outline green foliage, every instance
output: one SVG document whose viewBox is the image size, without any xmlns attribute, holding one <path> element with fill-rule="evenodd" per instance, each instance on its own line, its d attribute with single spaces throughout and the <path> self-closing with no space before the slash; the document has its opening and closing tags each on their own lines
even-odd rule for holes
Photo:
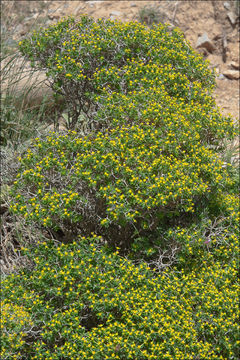
<svg viewBox="0 0 240 360">
<path fill-rule="evenodd" d="M 23 250 L 35 265 L 32 270 L 26 269 L 19 273 L 8 277 L 2 284 L 2 295 L 6 304 L 13 303 L 23 309 L 22 314 L 31 318 L 34 325 L 29 331 L 29 325 L 22 330 L 24 323 L 16 331 L 16 336 L 22 336 L 22 340 L 17 343 L 8 341 L 11 335 L 3 330 L 2 360 L 10 360 L 9 354 L 16 354 L 11 359 L 61 359 L 65 358 L 94 360 L 109 359 L 196 359 L 237 359 L 239 350 L 237 313 L 238 305 L 237 271 L 238 267 L 238 227 L 239 215 L 237 198 L 229 195 L 222 197 L 222 210 L 217 224 L 203 221 L 197 230 L 193 229 L 187 233 L 186 229 L 182 228 L 168 234 L 169 238 L 176 236 L 182 244 L 181 265 L 170 271 L 168 269 L 158 274 L 143 262 L 137 266 L 130 261 L 119 256 L 118 252 L 112 253 L 106 252 L 102 238 L 94 236 L 88 239 L 82 237 L 71 244 L 65 244 L 49 242 L 39 243 L 37 247 Z M 5 319 L 1 328 L 8 326 Z M 11 317 L 11 323 L 15 323 Z"/>
<path fill-rule="evenodd" d="M 178 212 L 192 213 L 200 199 L 216 195 L 220 188 L 228 186 L 232 181 L 223 165 L 214 152 L 196 144 L 192 141 L 187 144 L 184 151 L 176 148 L 179 143 L 174 134 L 170 141 L 162 136 L 162 128 L 157 129 L 151 125 L 145 126 L 136 126 L 117 128 L 107 134 L 97 133 L 95 137 L 91 135 L 81 138 L 74 133 L 59 137 L 54 135 L 48 136 L 45 141 L 36 140 L 32 149 L 28 151 L 28 155 L 21 160 L 22 165 L 14 186 L 16 200 L 11 208 L 17 213 L 22 213 L 29 221 L 36 221 L 46 226 L 58 227 L 71 231 L 79 227 L 84 234 L 101 229 L 111 241 L 114 231 L 118 225 L 118 233 L 115 237 L 116 242 L 130 241 L 134 230 L 153 229 L 161 223 L 161 217 L 168 215 L 177 216 Z"/>
<path fill-rule="evenodd" d="M 32 326 L 34 325 L 31 319 L 31 315 L 23 306 L 14 304 L 12 301 L 8 301 L 5 297 L 1 303 L 1 359 L 17 359 L 21 356 L 19 351 L 25 343 L 25 338 L 28 334 Z"/>
<path fill-rule="evenodd" d="M 94 122 L 94 114 L 100 105 L 94 99 L 94 95 L 103 93 L 107 89 L 110 94 L 117 88 L 125 93 L 130 91 L 129 87 L 133 90 L 142 86 L 146 87 L 143 76 L 145 72 L 149 72 L 149 66 L 155 63 L 164 76 L 167 71 L 170 82 L 166 77 L 167 86 L 176 93 L 177 85 L 174 90 L 174 73 L 182 74 L 186 87 L 187 101 L 194 96 L 194 87 L 206 87 L 210 90 L 214 83 L 214 76 L 200 56 L 195 53 L 184 39 L 180 31 L 175 28 L 171 34 L 166 25 L 153 26 L 151 30 L 136 22 L 124 23 L 101 19 L 95 20 L 83 15 L 77 23 L 73 18 L 64 19 L 57 24 L 33 33 L 30 38 L 20 42 L 20 50 L 25 57 L 32 61 L 32 65 L 36 68 L 45 70 L 52 84 L 53 89 L 64 96 L 68 105 L 69 116 L 72 120 L 72 129 L 75 125 L 82 111 L 89 116 L 89 128 L 98 126 Z M 138 77 L 130 78 L 130 84 L 125 84 L 120 77 L 130 75 L 136 65 L 141 66 L 143 71 L 141 76 L 141 68 Z M 116 80 L 111 75 L 113 69 L 116 74 Z"/>
<path fill-rule="evenodd" d="M 57 138 L 54 133 L 45 140 L 37 139 L 27 156 L 22 159 L 22 165 L 14 191 L 17 201 L 12 207 L 15 212 L 24 214 L 26 219 L 39 222 L 45 226 L 57 227 L 70 232 L 79 230 L 88 236 L 92 231 L 104 235 L 109 242 L 128 247 L 136 233 L 140 237 L 145 229 L 154 230 L 162 223 L 162 218 L 195 211 L 196 204 L 221 189 L 231 185 L 232 181 L 215 151 L 222 146 L 224 136 L 232 138 L 234 134 L 232 119 L 222 117 L 211 96 L 214 78 L 206 63 L 192 50 L 179 31 L 175 29 L 170 33 L 165 25 L 154 26 L 151 30 L 135 22 L 122 24 L 118 22 L 91 19 L 83 15 L 78 23 L 70 17 L 47 29 L 42 29 L 20 44 L 21 51 L 32 60 L 34 66 L 47 68 L 55 91 L 63 93 L 69 104 L 72 122 L 76 123 L 83 111 L 88 119 L 88 134 L 81 138 L 76 131 Z"/>
<path fill-rule="evenodd" d="M 91 19 L 83 15 L 78 22 L 71 18 L 63 20 L 47 29 L 41 29 L 19 44 L 22 52 L 38 69 L 46 69 L 56 95 L 66 99 L 69 126 L 77 129 L 59 137 L 56 133 L 34 139 L 31 146 L 20 160 L 20 168 L 12 190 L 12 211 L 30 222 L 65 233 L 65 243 L 46 241 L 22 250 L 31 265 L 6 278 L 2 283 L 4 318 L 2 325 L 2 355 L 3 360 L 54 359 L 108 360 L 193 359 L 226 359 L 237 360 L 239 348 L 237 319 L 238 303 L 237 280 L 239 203 L 236 194 L 238 180 L 235 169 L 228 156 L 222 157 L 226 140 L 231 140 L 236 134 L 231 117 L 222 117 L 213 100 L 214 75 L 200 56 L 194 52 L 178 30 L 171 31 L 164 25 L 154 25 L 149 29 L 138 23 L 124 23 Z M 19 309 L 19 317 L 12 316 L 14 309 Z"/>
</svg>

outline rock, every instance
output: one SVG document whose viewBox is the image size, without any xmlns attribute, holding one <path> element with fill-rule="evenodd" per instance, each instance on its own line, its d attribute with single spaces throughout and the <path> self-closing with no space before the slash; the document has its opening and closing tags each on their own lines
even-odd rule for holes
<svg viewBox="0 0 240 360">
<path fill-rule="evenodd" d="M 12 47 L 16 46 L 17 43 L 16 42 L 13 38 L 9 37 L 5 42 L 5 45 L 9 46 L 7 47 Z"/>
<path fill-rule="evenodd" d="M 115 10 L 111 11 L 110 16 L 121 16 L 122 14 L 122 12 L 118 11 L 113 11 Z"/>
<path fill-rule="evenodd" d="M 20 24 L 16 26 L 18 27 L 15 28 L 15 32 L 19 32 L 23 31 L 23 26 L 24 25 Z"/>
<path fill-rule="evenodd" d="M 235 26 L 238 16 L 233 12 L 231 12 L 233 11 L 229 12 L 228 11 L 227 16 L 232 26 Z"/>
<path fill-rule="evenodd" d="M 23 25 L 21 24 L 19 24 L 15 29 L 13 39 L 16 40 L 19 38 L 19 33 L 20 35 L 20 36 L 24 36 L 27 32 L 27 31 Z"/>
<path fill-rule="evenodd" d="M 14 40 L 18 40 L 19 39 L 19 35 L 22 36 L 23 36 L 27 33 L 27 29 L 21 24 L 19 24 L 15 29 L 13 38 Z"/>
<path fill-rule="evenodd" d="M 227 70 L 223 72 L 223 75 L 229 79 L 234 80 L 238 80 L 240 78 L 240 74 L 239 71 L 235 70 Z"/>
<path fill-rule="evenodd" d="M 60 15 L 58 14 L 50 14 L 49 13 L 48 18 L 51 20 L 58 19 L 56 20 L 60 19 Z"/>
<path fill-rule="evenodd" d="M 198 38 L 196 45 L 197 48 L 203 48 L 207 49 L 211 54 L 215 49 L 215 46 L 214 45 L 210 40 L 208 37 L 207 33 L 204 33 L 203 35 Z"/>
<path fill-rule="evenodd" d="M 230 66 L 234 69 L 240 70 L 238 69 L 240 69 L 240 65 L 239 62 L 232 61 L 230 64 Z"/>
<path fill-rule="evenodd" d="M 131 3 L 130 6 L 131 7 L 135 7 L 138 6 L 134 3 Z"/>
<path fill-rule="evenodd" d="M 225 9 L 230 10 L 231 6 L 229 3 L 230 2 L 224 2 L 224 4 L 223 4 Z"/>
<path fill-rule="evenodd" d="M 8 57 L 2 64 L 2 70 L 4 78 L 1 83 L 1 88 L 3 99 L 7 93 L 14 94 L 15 98 L 13 100 L 14 104 L 17 108 L 20 107 L 24 109 L 29 108 L 40 106 L 45 98 L 46 105 L 53 106 L 55 102 L 52 89 L 48 85 L 48 80 L 46 77 L 45 72 L 37 71 L 33 72 L 30 66 L 30 63 L 26 63 L 25 58 L 20 58 L 14 62 L 10 62 L 8 66 Z"/>
</svg>

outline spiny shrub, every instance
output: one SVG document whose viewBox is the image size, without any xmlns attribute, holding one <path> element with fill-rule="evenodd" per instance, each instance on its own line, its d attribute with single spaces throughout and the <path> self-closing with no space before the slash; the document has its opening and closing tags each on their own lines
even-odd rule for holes
<svg viewBox="0 0 240 360">
<path fill-rule="evenodd" d="M 17 200 L 12 209 L 24 215 L 27 220 L 36 221 L 43 225 L 61 229 L 73 233 L 79 230 L 87 236 L 92 232 L 104 235 L 109 242 L 128 247 L 134 237 L 147 231 L 154 231 L 168 218 L 194 213 L 199 203 L 207 203 L 220 189 L 228 187 L 232 182 L 229 172 L 230 164 L 226 169 L 215 151 L 221 150 L 224 137 L 232 138 L 235 133 L 231 118 L 221 116 L 211 95 L 214 84 L 214 76 L 200 56 L 194 52 L 178 30 L 168 31 L 167 26 L 161 25 L 148 29 L 137 23 L 124 23 L 91 19 L 83 16 L 78 23 L 70 17 L 49 28 L 40 30 L 20 44 L 21 51 L 32 60 L 34 66 L 46 69 L 56 92 L 62 92 L 68 102 L 72 119 L 77 119 L 82 110 L 89 119 L 86 136 L 80 136 L 76 131 L 60 137 L 53 134 L 46 139 L 36 139 L 28 154 L 21 160 L 22 166 L 13 192 Z"/>
<path fill-rule="evenodd" d="M 219 191 L 233 182 L 214 152 L 196 144 L 188 142 L 188 151 L 176 153 L 171 151 L 171 142 L 163 137 L 161 129 L 157 130 L 150 126 L 136 126 L 117 128 L 107 134 L 97 133 L 95 137 L 91 136 L 80 138 L 74 133 L 59 137 L 54 135 L 48 136 L 46 140 L 37 140 L 27 156 L 21 160 L 22 166 L 15 182 L 14 189 L 16 196 L 12 209 L 17 213 L 22 213 L 27 220 L 36 221 L 45 226 L 64 229 L 73 232 L 78 229 L 87 235 L 92 231 L 104 232 L 109 241 L 130 243 L 134 231 L 154 230 L 165 218 L 194 212 L 199 201 L 207 201 L 216 196 Z"/>
<path fill-rule="evenodd" d="M 6 315 L 2 324 L 2 359 L 34 359 L 41 360 L 74 359 L 88 360 L 117 359 L 121 360 L 178 359 L 233 359 L 237 360 L 239 352 L 238 329 L 238 295 L 237 276 L 239 216 L 237 197 L 223 195 L 221 202 L 221 215 L 218 220 L 218 225 L 202 223 L 197 231 L 193 229 L 187 233 L 184 229 L 177 230 L 171 235 L 182 239 L 183 247 L 183 256 L 181 266 L 172 271 L 166 271 L 156 274 L 144 262 L 136 266 L 129 260 L 120 257 L 118 252 L 110 253 L 102 245 L 102 239 L 92 235 L 91 239 L 80 238 L 71 244 L 55 243 L 51 241 L 39 244 L 33 249 L 24 249 L 25 253 L 35 265 L 33 269 L 26 269 L 5 279 L 2 284 L 2 292 L 5 310 L 11 313 L 9 321 L 15 324 L 15 318 L 7 304 L 12 303 L 22 308 L 21 313 L 24 318 L 15 331 L 14 338 L 19 338 L 18 342 L 12 340 L 12 333 L 6 330 Z M 29 318 L 34 325 L 26 324 L 24 319 Z"/>
<path fill-rule="evenodd" d="M 5 314 L 2 326 L 2 358 L 6 360 L 55 359 L 108 360 L 193 359 L 238 359 L 239 349 L 237 317 L 238 309 L 237 276 L 239 217 L 234 169 L 220 158 L 225 135 L 230 140 L 235 134 L 231 119 L 222 117 L 211 96 L 213 76 L 206 64 L 190 47 L 177 29 L 170 33 L 167 27 L 161 25 L 148 29 L 139 24 L 94 20 L 83 16 L 78 23 L 70 18 L 34 34 L 20 45 L 22 52 L 32 60 L 34 66 L 46 69 L 56 92 L 65 95 L 69 108 L 69 118 L 75 126 L 82 110 L 88 122 L 84 137 L 75 130 L 61 137 L 53 133 L 46 138 L 37 138 L 21 161 L 21 167 L 13 188 L 14 202 L 11 209 L 29 221 L 72 234 L 69 244 L 39 241 L 38 246 L 23 250 L 33 265 L 7 277 L 2 283 L 2 295 Z M 153 246 L 160 243 L 158 237 L 179 249 L 172 267 L 165 270 L 166 258 L 164 248 L 160 246 L 158 258 L 155 253 L 148 265 L 142 261 L 138 264 L 120 256 L 121 246 L 147 252 L 146 242 L 151 239 Z M 23 316 L 18 319 L 12 316 L 13 303 Z M 113 243 L 117 251 L 113 252 L 108 243 Z M 99 234 L 88 237 L 91 232 Z"/>
<path fill-rule="evenodd" d="M 157 64 L 159 69 L 168 73 L 165 83 L 174 90 L 175 76 L 184 76 L 178 82 L 184 81 L 188 100 L 195 96 L 195 87 L 212 88 L 214 81 L 214 75 L 207 66 L 184 39 L 180 31 L 175 29 L 170 33 L 167 26 L 162 25 L 154 26 L 151 30 L 136 22 L 124 23 L 101 19 L 95 20 L 83 15 L 77 22 L 72 18 L 64 19 L 57 24 L 34 32 L 29 38 L 20 42 L 20 50 L 32 63 L 35 68 L 45 70 L 55 92 L 64 95 L 69 108 L 69 114 L 72 128 L 76 123 L 81 111 L 88 115 L 90 128 L 97 126 L 91 116 L 98 108 L 98 104 L 94 100 L 94 94 L 101 94 L 103 90 L 108 89 L 111 93 L 113 87 L 125 92 L 140 86 L 144 86 L 144 75 L 151 64 Z M 130 78 L 130 84 L 126 83 L 127 75 L 131 75 L 132 70 L 136 66 L 136 62 L 143 67 L 143 72 L 138 77 Z M 117 76 L 111 77 L 113 71 L 119 70 Z M 126 79 L 120 79 L 124 74 Z M 150 77 L 154 75 L 150 70 Z M 176 83 L 175 90 L 179 87 Z M 162 77 L 167 76 L 163 72 Z"/>
</svg>

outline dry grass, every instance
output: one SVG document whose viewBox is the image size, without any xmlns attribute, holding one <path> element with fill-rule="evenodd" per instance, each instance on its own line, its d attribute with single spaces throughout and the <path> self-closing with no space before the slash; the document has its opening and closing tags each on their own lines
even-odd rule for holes
<svg viewBox="0 0 240 360">
<path fill-rule="evenodd" d="M 1 51 L 0 55 L 1 61 L 1 133 L 0 142 L 1 150 L 0 154 L 1 158 L 1 191 L 0 204 L 1 226 L 0 262 L 2 274 L 7 274 L 27 262 L 20 254 L 20 247 L 30 242 L 32 243 L 39 239 L 42 235 L 40 231 L 31 227 L 24 223 L 23 219 L 12 215 L 9 209 L 10 197 L 10 191 L 18 169 L 17 157 L 23 154 L 29 146 L 32 137 L 37 136 L 44 132 L 47 126 L 55 120 L 52 115 L 52 111 L 54 104 L 51 91 L 44 84 L 46 80 L 45 76 L 41 73 L 37 73 L 31 68 L 29 64 L 20 54 L 18 50 L 18 40 L 15 36 L 16 28 L 30 12 L 31 8 L 39 2 L 19 1 L 3 1 L 1 5 L 1 28 L 2 32 L 1 41 Z M 42 24 L 37 17 L 30 25 L 30 31 Z M 24 15 L 20 14 L 19 7 L 24 5 L 25 9 Z"/>
</svg>

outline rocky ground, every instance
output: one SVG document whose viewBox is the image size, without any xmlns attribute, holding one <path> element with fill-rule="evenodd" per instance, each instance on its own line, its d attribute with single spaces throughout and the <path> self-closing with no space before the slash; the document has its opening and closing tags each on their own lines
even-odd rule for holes
<svg viewBox="0 0 240 360">
<path fill-rule="evenodd" d="M 178 1 L 174 0 L 162 1 L 97 1 L 2 1 L 2 23 L 1 27 L 2 37 L 10 28 L 10 37 L 8 32 L 7 44 L 9 48 L 14 48 L 18 41 L 39 25 L 49 25 L 57 21 L 64 16 L 73 15 L 77 17 L 83 14 L 88 14 L 96 18 L 103 17 L 124 21 L 139 20 L 149 23 L 153 20 L 169 23 L 180 28 L 195 49 L 203 54 L 210 62 L 210 66 L 215 68 L 217 73 L 217 86 L 215 92 L 217 104 L 221 109 L 223 114 L 230 114 L 237 120 L 239 116 L 239 15 L 238 10 L 239 0 L 225 1 L 214 0 L 202 1 Z"/>
</svg>

